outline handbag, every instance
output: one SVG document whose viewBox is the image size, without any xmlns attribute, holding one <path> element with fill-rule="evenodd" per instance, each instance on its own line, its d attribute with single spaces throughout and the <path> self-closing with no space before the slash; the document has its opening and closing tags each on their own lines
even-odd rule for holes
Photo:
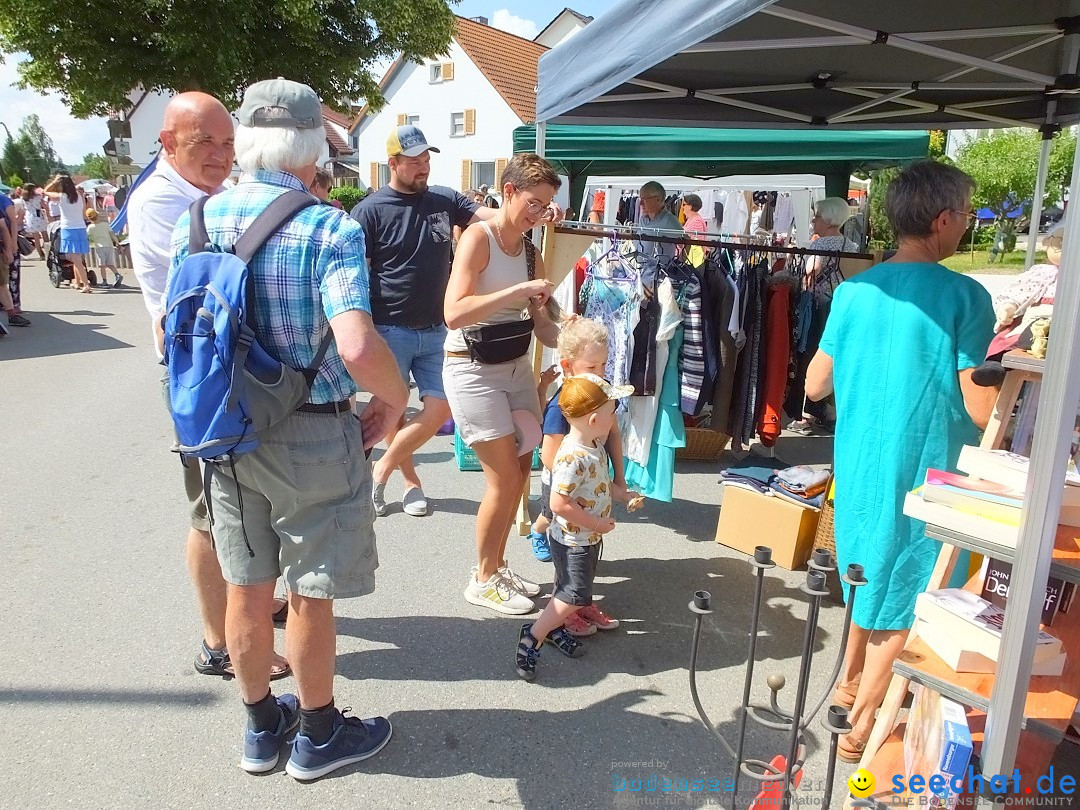
<svg viewBox="0 0 1080 810">
<path fill-rule="evenodd" d="M 34 251 L 34 247 L 32 242 L 28 238 L 21 234 L 17 234 L 18 251 L 22 256 L 27 257 L 31 255 Z"/>
<path fill-rule="evenodd" d="M 494 364 L 514 361 L 527 353 L 532 339 L 534 322 L 531 317 L 525 320 L 485 325 L 478 325 L 462 328 L 462 334 L 472 361 L 484 364 Z M 535 247 L 528 238 L 523 238 L 523 244 L 526 255 L 527 274 L 530 281 L 535 279 Z"/>
</svg>

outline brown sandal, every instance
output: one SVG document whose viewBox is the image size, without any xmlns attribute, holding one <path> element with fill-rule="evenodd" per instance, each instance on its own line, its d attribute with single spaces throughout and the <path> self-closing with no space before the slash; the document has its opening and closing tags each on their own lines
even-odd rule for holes
<svg viewBox="0 0 1080 810">
<path fill-rule="evenodd" d="M 858 764 L 862 758 L 863 752 L 867 743 L 867 739 L 862 739 L 855 736 L 855 731 L 839 737 L 837 743 L 837 758 L 845 763 L 854 764 Z"/>
<path fill-rule="evenodd" d="M 832 705 L 837 705 L 847 709 L 850 711 L 853 707 L 857 693 L 858 687 L 858 683 L 851 684 L 837 683 L 832 700 Z"/>
</svg>

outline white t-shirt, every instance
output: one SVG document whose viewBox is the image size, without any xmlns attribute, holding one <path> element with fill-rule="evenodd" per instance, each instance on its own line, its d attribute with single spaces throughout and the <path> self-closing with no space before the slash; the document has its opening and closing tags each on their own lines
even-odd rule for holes
<svg viewBox="0 0 1080 810">
<path fill-rule="evenodd" d="M 60 215 L 60 210 L 59 203 L 51 198 L 49 201 L 49 212 L 50 216 L 54 219 L 59 219 Z"/>
<path fill-rule="evenodd" d="M 62 194 L 58 201 L 60 224 L 61 229 L 85 230 L 85 204 L 82 196 L 78 194 L 75 203 L 70 202 L 66 195 Z"/>
<path fill-rule="evenodd" d="M 154 172 L 131 193 L 127 201 L 129 240 L 133 268 L 140 285 L 146 307 L 154 324 L 164 312 L 168 274 L 172 256 L 171 242 L 174 226 L 194 201 L 206 195 L 204 191 L 187 182 L 162 156 L 158 159 Z M 156 332 L 154 344 L 156 351 Z"/>
<path fill-rule="evenodd" d="M 594 519 L 610 516 L 612 506 L 607 452 L 601 442 L 591 447 L 573 442 L 568 435 L 559 446 L 551 472 L 551 490 L 572 499 Z M 585 546 L 599 544 L 604 537 L 587 526 L 578 526 L 557 515 L 550 528 L 552 539 L 566 546 Z"/>
</svg>

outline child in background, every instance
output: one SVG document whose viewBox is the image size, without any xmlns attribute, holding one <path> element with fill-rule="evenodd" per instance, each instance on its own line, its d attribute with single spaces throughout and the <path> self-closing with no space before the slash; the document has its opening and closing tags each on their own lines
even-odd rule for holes
<svg viewBox="0 0 1080 810">
<path fill-rule="evenodd" d="M 548 528 L 551 524 L 551 509 L 548 503 L 551 493 L 551 466 L 557 450 L 570 428 L 558 405 L 558 388 L 550 400 L 546 400 L 551 383 L 555 381 L 555 366 L 540 375 L 540 403 L 546 402 L 543 412 L 543 443 L 540 447 L 540 459 L 543 463 L 543 471 L 540 475 L 540 514 L 529 535 L 533 554 L 542 563 L 550 562 L 551 556 L 548 546 Z M 572 314 L 558 334 L 558 364 L 566 378 L 589 373 L 603 378 L 608 355 L 608 333 L 604 324 Z M 611 428 L 606 445 L 616 475 L 612 485 L 617 499 L 626 503 L 634 493 L 627 494 L 622 461 L 622 437 L 617 424 Z M 586 636 L 596 631 L 586 631 Z"/>
<path fill-rule="evenodd" d="M 116 268 L 116 248 L 119 244 L 119 240 L 106 222 L 99 222 L 99 212 L 93 208 L 86 208 L 85 216 L 89 223 L 87 230 L 87 235 L 96 255 L 101 273 L 100 286 L 107 286 L 107 275 L 106 271 L 111 270 L 115 278 L 113 288 L 122 287 L 123 277 Z"/>
<path fill-rule="evenodd" d="M 633 393 L 632 386 L 614 387 L 593 373 L 567 378 L 560 390 L 557 403 L 569 423 L 569 431 L 558 448 L 551 472 L 551 508 L 554 518 L 551 528 L 551 553 L 556 572 L 554 593 L 538 620 L 521 626 L 516 654 L 516 672 L 525 680 L 533 681 L 542 642 L 548 641 L 570 658 L 583 654 L 581 643 L 563 626 L 581 610 L 592 606 L 593 585 L 603 537 L 617 525 L 610 515 L 612 508 L 612 486 L 604 442 L 614 426 L 617 400 Z"/>
</svg>

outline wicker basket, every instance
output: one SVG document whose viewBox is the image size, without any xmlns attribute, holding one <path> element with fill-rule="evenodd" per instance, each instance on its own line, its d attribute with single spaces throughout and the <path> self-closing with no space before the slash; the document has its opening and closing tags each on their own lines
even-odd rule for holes
<svg viewBox="0 0 1080 810">
<path fill-rule="evenodd" d="M 688 427 L 685 429 L 686 441 L 686 447 L 676 449 L 676 458 L 687 460 L 716 461 L 721 457 L 727 447 L 730 437 L 723 433 L 714 431 L 709 428 L 701 428 Z"/>
<path fill-rule="evenodd" d="M 834 501 L 830 499 L 823 500 L 814 541 L 814 549 L 820 548 L 828 550 L 835 557 L 836 553 L 834 523 Z"/>
</svg>

